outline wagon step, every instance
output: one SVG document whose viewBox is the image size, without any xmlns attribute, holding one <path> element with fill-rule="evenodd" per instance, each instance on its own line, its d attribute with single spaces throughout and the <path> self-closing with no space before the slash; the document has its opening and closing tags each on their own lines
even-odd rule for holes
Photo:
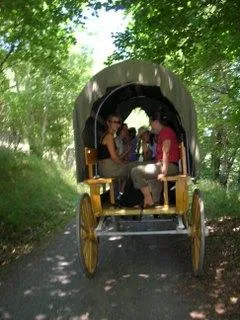
<svg viewBox="0 0 240 320">
<path fill-rule="evenodd" d="M 165 235 L 184 234 L 189 234 L 189 230 L 178 224 L 176 220 L 172 219 L 163 219 L 159 220 L 155 219 L 142 219 L 141 222 L 137 220 L 126 220 L 106 218 L 101 218 L 99 222 L 98 226 L 95 231 L 96 231 L 96 235 L 100 237 L 105 236 L 125 236 L 130 235 L 128 236 L 135 235 L 161 235 L 167 234 Z"/>
</svg>

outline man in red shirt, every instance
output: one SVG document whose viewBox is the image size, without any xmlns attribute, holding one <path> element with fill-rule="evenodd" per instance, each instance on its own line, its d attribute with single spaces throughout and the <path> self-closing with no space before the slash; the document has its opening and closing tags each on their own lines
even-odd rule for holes
<svg viewBox="0 0 240 320">
<path fill-rule="evenodd" d="M 167 125 L 167 120 L 161 113 L 157 111 L 150 119 L 150 123 L 153 130 L 158 135 L 156 151 L 156 158 L 154 162 L 149 162 L 145 164 L 134 167 L 131 171 L 131 176 L 135 188 L 140 189 L 143 194 L 144 198 L 144 208 L 146 208 L 154 206 L 154 201 L 152 197 L 150 189 L 148 184 L 148 180 L 152 179 L 156 179 L 160 180 L 162 176 L 171 175 L 176 175 L 178 172 L 179 150 L 179 141 L 174 130 Z"/>
</svg>

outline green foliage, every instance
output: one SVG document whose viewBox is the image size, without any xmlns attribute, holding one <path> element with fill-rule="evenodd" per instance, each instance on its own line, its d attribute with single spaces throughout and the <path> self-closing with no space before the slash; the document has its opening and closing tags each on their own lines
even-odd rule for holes
<svg viewBox="0 0 240 320">
<path fill-rule="evenodd" d="M 57 165 L 45 160 L 41 160 L 34 156 L 29 156 L 20 152 L 13 152 L 7 149 L 0 148 L 0 174 L 1 178 L 0 191 L 0 227 L 4 232 L 2 236 L 11 237 L 15 234 L 33 233 L 37 233 L 43 230 L 48 230 L 56 227 L 66 221 L 70 216 L 74 215 L 74 210 L 78 192 L 75 183 L 72 178 L 68 175 Z"/>
<path fill-rule="evenodd" d="M 72 115 L 73 103 L 78 93 L 90 77 L 91 60 L 83 49 L 81 55 L 70 55 L 68 59 L 62 67 L 61 72 L 56 73 L 52 72 L 46 72 L 44 67 L 38 69 L 29 63 L 20 63 L 12 69 L 12 81 L 16 86 L 3 94 L 3 105 L 2 112 L 3 124 L 1 131 L 11 139 L 16 145 L 20 142 L 29 142 L 31 152 L 41 157 L 41 156 L 52 151 L 60 157 L 69 144 L 71 137 Z"/>
<path fill-rule="evenodd" d="M 240 97 L 238 91 L 240 83 L 238 71 L 239 64 L 228 64 L 223 62 L 220 64 L 216 65 L 209 69 L 207 73 L 199 74 L 192 82 L 189 87 L 196 104 L 196 108 L 198 116 L 198 124 L 201 149 L 201 161 L 203 169 L 207 169 L 209 173 L 207 176 L 219 181 L 224 185 L 231 181 L 237 182 L 239 178 L 239 173 L 236 164 L 239 163 L 240 151 L 240 143 L 238 137 L 240 130 Z"/>
<path fill-rule="evenodd" d="M 239 212 L 240 204 L 240 187 L 225 188 L 218 183 L 210 180 L 201 180 L 196 184 L 203 193 L 203 197 L 206 217 L 209 219 L 217 219 L 223 217 L 235 217 L 240 218 L 240 210 Z"/>
<path fill-rule="evenodd" d="M 1 71 L 14 65 L 18 62 L 27 61 L 32 63 L 36 66 L 43 65 L 43 61 L 47 71 L 49 69 L 57 71 L 59 65 L 65 57 L 67 59 L 69 45 L 74 43 L 74 38 L 72 35 L 73 29 L 80 23 L 82 23 L 82 8 L 85 1 L 63 0 L 50 1 L 38 0 L 35 1 L 23 0 L 14 1 L 2 0 L 0 6 L 0 69 Z"/>
<path fill-rule="evenodd" d="M 172 65 L 172 71 L 179 71 L 184 75 L 200 68 L 207 68 L 219 61 L 226 60 L 235 60 L 239 51 L 238 46 L 239 30 L 238 32 L 239 10 L 239 5 L 237 0 L 229 1 L 218 1 L 216 4 L 209 0 L 205 1 L 192 0 L 188 1 L 153 0 L 147 2 L 143 0 L 132 1 L 122 0 L 114 0 L 112 5 L 107 2 L 105 5 L 107 9 L 112 8 L 116 9 L 122 6 L 132 17 L 132 21 L 125 32 L 117 34 L 115 40 L 117 50 L 110 60 L 121 60 L 127 57 L 133 57 L 165 64 Z"/>
</svg>

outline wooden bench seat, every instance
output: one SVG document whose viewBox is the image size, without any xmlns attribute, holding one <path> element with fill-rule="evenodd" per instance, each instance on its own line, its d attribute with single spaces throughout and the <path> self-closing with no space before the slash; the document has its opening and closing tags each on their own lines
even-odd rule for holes
<svg viewBox="0 0 240 320">
<path fill-rule="evenodd" d="M 100 193 L 100 189 L 102 186 L 105 190 L 106 185 L 109 185 L 110 195 L 110 202 L 113 206 L 115 204 L 114 187 L 114 178 L 107 178 L 96 176 L 94 176 L 94 170 L 97 165 L 98 161 L 97 154 L 97 149 L 95 148 L 85 147 L 84 152 L 85 150 L 85 163 L 88 169 L 88 179 L 82 181 L 88 185 L 89 185 L 92 204 L 92 207 L 95 214 L 101 214 L 102 212 L 102 207 Z"/>
<path fill-rule="evenodd" d="M 175 187 L 175 195 L 176 209 L 177 213 L 181 214 L 185 213 L 188 209 L 189 200 L 188 195 L 188 185 L 187 187 L 188 179 L 187 171 L 186 156 L 186 152 L 185 147 L 183 142 L 182 141 L 179 145 L 180 153 L 179 170 L 180 174 L 179 175 L 171 176 L 166 176 L 161 179 L 163 183 L 164 207 L 169 207 L 168 183 L 169 182 L 176 182 Z"/>
</svg>

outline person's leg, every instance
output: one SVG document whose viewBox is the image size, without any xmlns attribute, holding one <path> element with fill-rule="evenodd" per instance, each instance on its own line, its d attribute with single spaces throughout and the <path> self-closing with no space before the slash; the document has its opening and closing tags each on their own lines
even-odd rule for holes
<svg viewBox="0 0 240 320">
<path fill-rule="evenodd" d="M 99 162 L 99 172 L 101 176 L 114 178 L 116 179 L 114 183 L 115 187 L 115 193 L 116 197 L 120 197 L 124 190 L 127 179 L 129 176 L 132 168 L 139 164 L 139 162 L 133 162 L 124 164 L 120 164 L 116 163 L 110 159 L 106 159 Z"/>
<path fill-rule="evenodd" d="M 154 205 L 153 199 L 151 194 L 149 186 L 147 184 L 147 186 L 140 188 L 141 192 L 143 193 L 144 199 L 144 207 L 150 206 Z"/>
<path fill-rule="evenodd" d="M 147 180 L 152 179 L 156 179 L 159 173 L 161 173 L 161 165 L 157 163 L 147 163 L 149 164 L 141 165 L 134 167 L 131 171 L 131 177 L 133 181 L 135 189 L 140 189 L 144 196 L 144 206 L 150 206 L 154 204 L 150 190 Z"/>
<path fill-rule="evenodd" d="M 132 166 L 133 168 L 133 163 L 130 167 L 128 164 L 120 164 L 116 163 L 110 159 L 106 159 L 99 162 L 99 169 L 100 175 L 105 177 L 120 178 L 128 177 L 128 176 L 130 173 Z"/>
<path fill-rule="evenodd" d="M 153 201 L 155 204 L 159 204 L 160 202 L 162 187 L 162 181 L 155 179 L 151 179 L 153 180 L 148 180 L 149 188 L 150 186 L 151 193 L 153 200 Z"/>
</svg>

